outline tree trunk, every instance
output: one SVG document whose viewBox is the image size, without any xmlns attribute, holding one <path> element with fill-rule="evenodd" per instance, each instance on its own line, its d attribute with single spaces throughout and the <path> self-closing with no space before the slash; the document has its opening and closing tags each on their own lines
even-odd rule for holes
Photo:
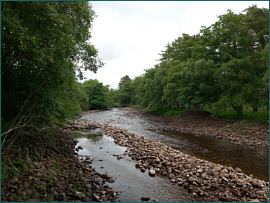
<svg viewBox="0 0 270 203">
<path fill-rule="evenodd" d="M 236 111 L 238 116 L 243 116 L 243 105 L 237 106 L 231 105 L 234 110 Z"/>
<path fill-rule="evenodd" d="M 253 112 L 258 112 L 258 105 L 254 105 L 256 106 L 253 106 Z"/>
</svg>

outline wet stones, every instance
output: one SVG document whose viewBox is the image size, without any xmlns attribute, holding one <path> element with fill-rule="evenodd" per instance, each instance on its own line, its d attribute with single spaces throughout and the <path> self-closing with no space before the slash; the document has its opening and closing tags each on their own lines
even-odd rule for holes
<svg viewBox="0 0 270 203">
<path fill-rule="evenodd" d="M 113 188 L 106 186 L 106 182 L 114 182 L 113 178 L 108 174 L 101 174 L 95 171 L 92 167 L 92 162 L 90 157 L 86 157 L 74 156 L 74 150 L 76 143 L 69 134 L 60 130 L 57 135 L 50 137 L 50 141 L 46 140 L 46 138 L 39 135 L 37 141 L 33 140 L 29 140 L 29 152 L 20 154 L 20 159 L 23 159 L 22 154 L 26 154 L 24 158 L 31 159 L 31 162 L 28 162 L 28 169 L 8 180 L 1 182 L 1 201 L 30 201 L 39 202 L 44 201 L 48 202 L 55 201 L 72 202 L 77 201 L 82 202 L 105 201 L 114 201 L 117 197 Z M 77 146 L 78 150 L 83 148 Z"/>
<path fill-rule="evenodd" d="M 98 126 L 109 136 L 114 138 L 116 144 L 127 147 L 129 148 L 125 153 L 132 157 L 132 159 L 137 160 L 135 167 L 144 172 L 149 169 L 148 174 L 152 176 L 160 174 L 168 177 L 172 184 L 176 184 L 186 189 L 196 196 L 202 197 L 209 201 L 249 201 L 253 200 L 268 201 L 269 195 L 269 183 L 264 181 L 255 179 L 242 173 L 242 169 L 238 168 L 233 169 L 232 167 L 212 163 L 205 160 L 197 159 L 197 158 L 173 149 L 170 146 L 139 136 L 117 127 L 100 124 Z"/>
</svg>

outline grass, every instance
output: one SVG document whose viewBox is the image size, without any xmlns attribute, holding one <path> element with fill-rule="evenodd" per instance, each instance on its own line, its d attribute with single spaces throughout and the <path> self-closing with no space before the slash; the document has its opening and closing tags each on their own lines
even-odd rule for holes
<svg viewBox="0 0 270 203">
<path fill-rule="evenodd" d="M 258 112 L 254 112 L 251 110 L 244 110 L 243 112 L 243 116 L 238 116 L 236 112 L 234 111 L 229 111 L 231 110 L 227 111 L 219 114 L 217 115 L 223 118 L 223 119 L 227 119 L 244 120 L 259 120 L 257 121 L 269 120 L 269 111 L 267 111 L 259 110 Z M 214 113 L 210 111 L 208 111 L 211 113 Z"/>
<path fill-rule="evenodd" d="M 205 111 L 207 111 L 213 114 L 213 116 L 219 116 L 224 119 L 229 120 L 259 120 L 257 121 L 269 120 L 269 111 L 264 110 L 260 110 L 257 112 L 253 112 L 251 109 L 243 111 L 243 116 L 238 116 L 236 112 L 233 109 L 229 108 L 228 107 L 227 111 L 216 115 L 214 109 L 205 108 Z M 170 116 L 176 116 L 181 114 L 189 110 L 191 110 L 187 108 L 183 109 L 163 108 L 165 109 L 153 110 L 149 110 L 149 111 L 159 115 Z"/>
<path fill-rule="evenodd" d="M 149 111 L 159 115 L 170 116 L 176 116 L 181 114 L 189 110 L 191 110 L 186 108 L 182 109 L 177 109 L 169 108 L 165 108 L 163 109 L 155 110 L 151 110 Z"/>
</svg>

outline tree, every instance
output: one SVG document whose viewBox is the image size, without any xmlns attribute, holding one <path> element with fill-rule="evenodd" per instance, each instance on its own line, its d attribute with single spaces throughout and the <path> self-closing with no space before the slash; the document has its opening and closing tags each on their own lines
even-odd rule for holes
<svg viewBox="0 0 270 203">
<path fill-rule="evenodd" d="M 203 34 L 200 38 L 200 43 L 195 47 L 195 51 L 197 51 L 197 58 L 213 59 L 217 68 L 214 76 L 222 90 L 222 93 L 220 98 L 216 105 L 220 109 L 221 106 L 229 105 L 237 112 L 238 116 L 243 114 L 243 106 L 247 101 L 253 105 L 254 109 L 258 109 L 260 95 L 259 93 L 263 86 L 262 79 L 267 67 L 263 65 L 261 52 L 264 48 L 265 44 L 262 39 L 265 38 L 266 32 L 265 25 L 257 27 L 260 23 L 251 24 L 250 22 L 256 22 L 254 15 L 241 13 L 237 15 L 230 10 L 228 10 L 227 14 L 219 16 L 219 20 L 214 24 L 207 28 L 205 28 L 200 32 Z M 245 10 L 249 12 L 258 9 L 254 7 Z M 267 17 L 265 16 L 265 22 L 267 22 Z"/>
<path fill-rule="evenodd" d="M 181 73 L 183 70 L 185 63 L 178 60 L 174 60 L 170 62 L 169 67 L 162 81 L 163 87 L 163 93 L 162 100 L 165 104 L 165 106 L 175 108 L 175 107 L 178 108 L 180 104 L 178 100 L 177 101 L 178 95 L 177 89 L 181 88 L 180 87 L 181 77 Z"/>
<path fill-rule="evenodd" d="M 91 6 L 88 2 L 67 2 L 63 1 L 59 2 L 29 1 L 6 1 L 1 3 L 1 38 L 1 52 L 2 112 L 2 116 L 7 120 L 11 120 L 17 115 L 22 104 L 32 91 L 32 96 L 28 103 L 29 107 L 33 107 L 33 112 L 38 115 L 40 124 L 49 124 L 56 120 L 73 119 L 80 115 L 79 104 L 77 100 L 76 93 L 78 90 L 75 84 L 76 80 L 76 70 L 82 79 L 82 74 L 81 69 L 90 70 L 96 72 L 98 68 L 102 66 L 102 62 L 97 58 L 97 50 L 88 41 L 91 36 L 90 31 L 95 14 Z"/>
<path fill-rule="evenodd" d="M 87 95 L 88 95 L 88 99 L 90 107 L 90 109 L 105 109 L 107 108 L 107 104 L 106 97 L 104 91 L 103 83 L 101 83 L 97 80 L 93 80 L 91 79 L 89 80 L 84 82 L 83 85 Z"/>
<path fill-rule="evenodd" d="M 163 62 L 159 65 L 157 65 L 156 64 L 155 69 L 149 69 L 145 75 L 146 79 L 145 88 L 145 93 L 143 99 L 143 104 L 149 109 L 159 109 L 164 107 L 162 99 L 163 93 L 163 88 L 162 81 L 166 71 L 168 67 L 168 63 L 167 62 Z"/>
<path fill-rule="evenodd" d="M 131 81 L 130 77 L 127 75 L 126 75 L 121 78 L 118 86 L 119 86 L 120 89 L 126 82 Z"/>
<path fill-rule="evenodd" d="M 119 104 L 123 106 L 126 106 L 131 104 L 131 99 L 133 92 L 132 81 L 128 75 L 126 75 L 120 79 L 119 86 Z"/>
<path fill-rule="evenodd" d="M 181 77 L 180 86 L 177 90 L 178 94 L 178 101 L 182 104 L 188 105 L 192 107 L 197 111 L 202 110 L 205 105 L 211 105 L 212 103 L 217 101 L 219 94 L 219 89 L 218 85 L 214 82 L 213 76 L 215 69 L 213 60 L 208 60 L 200 59 L 202 60 L 193 61 L 189 62 L 181 73 L 182 79 Z"/>
</svg>

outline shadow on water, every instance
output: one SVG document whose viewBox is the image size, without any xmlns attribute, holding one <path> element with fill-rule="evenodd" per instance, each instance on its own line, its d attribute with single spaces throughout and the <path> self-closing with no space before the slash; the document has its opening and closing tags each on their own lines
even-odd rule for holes
<svg viewBox="0 0 270 203">
<path fill-rule="evenodd" d="M 170 145 L 174 148 L 183 152 L 215 163 L 219 163 L 223 165 L 231 166 L 235 168 L 238 167 L 242 169 L 244 173 L 248 175 L 252 174 L 258 178 L 268 181 L 269 179 L 269 153 L 264 149 L 257 148 L 253 148 L 248 146 L 240 145 L 236 145 L 231 143 L 227 140 L 223 139 L 219 139 L 208 136 L 202 136 L 198 137 L 193 135 L 176 132 L 168 131 L 162 131 L 161 133 L 165 136 L 158 141 L 165 142 Z"/>
<path fill-rule="evenodd" d="M 152 199 L 156 199 L 163 202 L 186 202 L 201 201 L 196 199 L 190 194 L 176 185 L 174 185 L 166 178 L 158 176 L 154 177 L 155 178 L 149 176 L 147 170 L 144 174 L 138 169 L 135 168 L 135 161 L 131 160 L 130 157 L 123 155 L 127 148 L 125 147 L 117 146 L 114 142 L 113 138 L 109 137 L 101 132 L 98 133 L 91 131 L 87 133 L 85 132 L 80 133 L 81 137 L 77 134 L 76 140 L 80 141 L 76 146 L 82 146 L 84 149 L 79 151 L 79 155 L 90 155 L 93 160 L 92 164 L 96 171 L 103 173 L 107 172 L 115 179 L 115 183 L 106 183 L 116 189 L 116 191 L 120 191 L 117 199 L 123 202 L 140 202 L 141 197 L 148 197 Z M 120 155 L 122 159 L 117 159 Z"/>
</svg>

